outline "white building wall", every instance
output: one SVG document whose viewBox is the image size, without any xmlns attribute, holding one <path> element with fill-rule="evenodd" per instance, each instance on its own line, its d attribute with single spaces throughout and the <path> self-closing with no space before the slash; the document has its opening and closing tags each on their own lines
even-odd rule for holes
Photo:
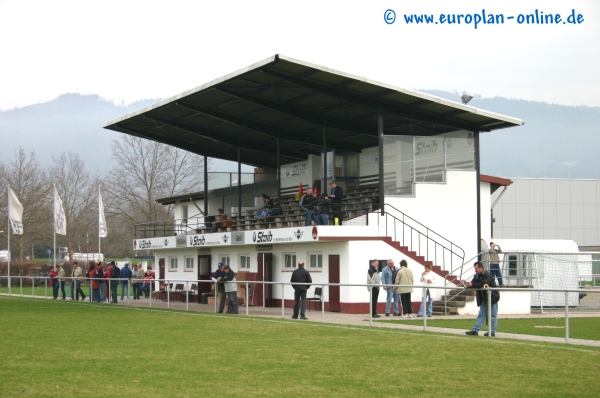
<svg viewBox="0 0 600 398">
<path fill-rule="evenodd" d="M 295 268 L 288 269 L 284 267 L 284 253 L 295 253 L 297 262 L 303 261 L 310 272 L 313 280 L 313 288 L 308 292 L 311 297 L 314 287 L 321 283 L 329 283 L 329 254 L 340 255 L 340 283 L 347 284 L 366 284 L 369 261 L 375 258 L 381 260 L 393 259 L 397 267 L 403 258 L 407 260 L 409 269 L 413 272 L 415 284 L 419 284 L 419 278 L 424 269 L 421 264 L 405 256 L 395 249 L 382 241 L 321 242 L 275 245 L 270 252 L 273 256 L 273 282 L 290 282 L 292 272 Z M 157 263 L 160 258 L 165 258 L 165 278 L 175 283 L 184 283 L 186 289 L 197 280 L 198 270 L 197 258 L 199 254 L 197 248 L 179 248 L 181 249 L 157 250 L 156 255 Z M 217 264 L 223 256 L 229 256 L 231 269 L 235 272 L 246 271 L 254 273 L 258 271 L 257 261 L 258 253 L 255 245 L 212 247 L 210 253 L 202 252 L 211 255 L 211 272 L 215 272 Z M 340 303 L 362 303 L 370 301 L 366 287 L 340 288 Z M 323 255 L 323 269 L 310 268 L 308 259 L 309 253 L 318 253 Z M 240 269 L 240 255 L 249 255 L 251 264 L 250 269 Z M 186 256 L 192 256 L 194 260 L 194 270 L 185 270 L 185 260 Z M 288 285 L 284 291 L 284 299 L 293 300 L 293 289 Z M 281 285 L 273 288 L 273 297 L 277 299 L 281 298 Z M 442 290 L 432 289 L 432 297 L 437 300 L 444 294 Z M 413 302 L 420 301 L 421 293 L 420 289 L 415 289 L 412 298 Z M 170 270 L 170 258 L 177 258 L 178 264 L 177 270 Z M 435 286 L 444 286 L 444 278 L 437 276 Z M 379 302 L 385 302 L 386 293 L 382 290 L 379 297 Z M 325 302 L 329 300 L 327 287 L 323 290 Z"/>
<path fill-rule="evenodd" d="M 391 204 L 398 209 L 450 241 L 461 247 L 465 252 L 465 260 L 476 255 L 478 247 L 477 236 L 477 224 L 476 171 L 447 171 L 446 178 L 447 183 L 420 183 L 415 185 L 415 197 L 398 197 L 386 196 L 386 202 Z"/>
</svg>

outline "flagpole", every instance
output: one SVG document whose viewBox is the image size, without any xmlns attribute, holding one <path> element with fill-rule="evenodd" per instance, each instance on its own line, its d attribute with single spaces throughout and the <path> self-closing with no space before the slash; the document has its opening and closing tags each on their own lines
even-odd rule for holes
<svg viewBox="0 0 600 398">
<path fill-rule="evenodd" d="M 12 227 L 12 225 L 10 221 L 10 204 L 11 200 L 10 195 L 10 187 L 11 186 L 7 185 L 7 197 L 8 201 L 7 202 L 8 206 L 7 213 L 8 221 L 7 225 L 8 233 L 8 251 L 7 255 L 8 267 L 8 291 L 9 295 L 11 294 L 10 261 L 11 263 L 10 235 L 10 231 Z"/>
<path fill-rule="evenodd" d="M 54 218 L 53 229 L 54 233 L 53 234 L 54 238 L 53 247 L 53 266 L 55 270 L 56 268 L 56 191 L 55 184 L 52 185 L 54 185 L 54 189 L 53 193 L 54 197 Z"/>
<path fill-rule="evenodd" d="M 101 262 L 100 258 L 101 250 L 101 233 L 100 218 L 98 223 L 99 231 L 99 236 L 98 247 L 99 261 Z M 99 183 L 99 199 L 100 197 L 100 192 L 101 186 Z M 99 211 L 100 213 L 100 209 L 99 207 Z M 100 203 L 99 204 L 100 206 Z"/>
</svg>

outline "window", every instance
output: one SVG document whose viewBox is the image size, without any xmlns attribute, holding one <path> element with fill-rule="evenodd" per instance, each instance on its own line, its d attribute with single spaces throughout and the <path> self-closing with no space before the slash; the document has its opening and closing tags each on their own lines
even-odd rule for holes
<svg viewBox="0 0 600 398">
<path fill-rule="evenodd" d="M 177 257 L 170 257 L 169 260 L 169 271 L 177 271 L 178 266 L 177 263 Z"/>
<path fill-rule="evenodd" d="M 322 253 L 310 253 L 308 254 L 309 268 L 316 269 L 322 269 L 323 267 L 323 257 Z"/>
<path fill-rule="evenodd" d="M 284 258 L 284 268 L 295 268 L 297 263 L 296 262 L 296 254 L 292 253 L 285 253 L 283 254 Z"/>
<path fill-rule="evenodd" d="M 250 267 L 250 256 L 243 254 L 245 255 L 240 255 L 240 269 L 249 269 Z"/>
<path fill-rule="evenodd" d="M 185 271 L 193 271 L 194 269 L 194 257 L 192 256 L 186 256 L 185 259 Z"/>
<path fill-rule="evenodd" d="M 230 256 L 228 255 L 221 255 L 220 258 L 220 262 L 224 263 L 222 264 L 225 265 L 229 265 L 230 267 Z"/>
</svg>

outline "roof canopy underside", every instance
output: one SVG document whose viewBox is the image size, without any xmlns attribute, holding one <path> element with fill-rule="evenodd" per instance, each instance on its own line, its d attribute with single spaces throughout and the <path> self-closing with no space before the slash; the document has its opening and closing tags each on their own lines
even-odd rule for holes
<svg viewBox="0 0 600 398">
<path fill-rule="evenodd" d="M 318 155 L 323 151 L 324 137 L 328 149 L 334 148 L 338 151 L 356 151 L 378 145 L 378 113 L 384 116 L 384 134 L 426 136 L 461 130 L 484 132 L 523 124 L 520 120 L 488 112 L 428 95 L 386 85 L 282 56 L 276 55 L 246 68 L 127 116 L 107 123 L 105 128 L 175 146 L 208 157 L 238 161 L 238 146 L 242 163 L 259 167 L 277 167 L 277 137 L 279 141 L 280 164 L 305 160 L 308 154 Z"/>
</svg>

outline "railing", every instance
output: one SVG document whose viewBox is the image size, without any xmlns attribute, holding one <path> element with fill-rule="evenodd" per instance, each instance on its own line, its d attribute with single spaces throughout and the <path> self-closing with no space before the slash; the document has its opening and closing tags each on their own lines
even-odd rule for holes
<svg viewBox="0 0 600 398">
<path fill-rule="evenodd" d="M 497 290 L 504 292 L 512 291 L 519 292 L 550 292 L 564 296 L 563 306 L 565 315 L 565 343 L 569 344 L 569 314 L 576 306 L 570 305 L 569 295 L 578 294 L 593 294 L 596 298 L 594 302 L 598 304 L 597 307 L 585 309 L 596 311 L 600 310 L 600 289 L 544 289 L 522 288 L 517 289 L 505 288 L 478 289 L 485 291 L 488 296 L 488 302 L 491 301 L 491 292 Z M 236 284 L 245 286 L 244 306 L 246 310 L 246 315 L 250 316 L 249 295 L 249 285 L 273 286 L 273 290 L 279 286 L 281 294 L 279 298 L 281 302 L 281 318 L 286 318 L 286 287 L 288 292 L 292 292 L 292 285 L 308 285 L 300 283 L 280 282 L 246 281 L 230 281 Z M 199 287 L 203 284 L 214 284 L 213 280 L 188 280 L 166 279 L 156 279 L 152 281 L 155 286 L 154 292 L 159 291 L 156 286 L 181 283 L 188 287 L 186 291 L 177 292 L 172 289 L 165 290 L 166 296 L 167 309 L 171 309 L 171 296 L 176 293 L 185 295 L 185 310 L 190 311 L 190 293 L 189 286 L 194 283 Z M 9 291 L 8 296 L 30 297 L 23 294 L 23 280 L 31 280 L 32 288 L 31 297 L 48 298 L 47 290 L 49 278 L 14 276 L 10 278 L 19 280 L 19 294 Z M 312 287 L 322 287 L 321 321 L 325 323 L 325 287 L 356 287 L 367 288 L 374 285 L 362 284 L 322 283 L 311 283 Z M 455 287 L 411 285 L 378 285 L 378 287 L 411 287 L 418 292 L 425 289 L 446 291 Z M 45 295 L 35 295 L 35 280 L 45 283 Z M 130 300 L 132 283 L 146 281 L 142 279 L 130 279 L 131 283 L 126 284 L 128 294 L 127 305 L 132 305 Z M 214 303 L 210 311 L 217 312 L 217 288 L 213 293 Z M 369 292 L 369 325 L 373 325 L 371 312 L 372 296 Z M 196 310 L 208 310 L 208 306 L 204 304 L 197 304 Z M 427 330 L 427 316 L 422 316 L 423 330 Z M 8 277 L 0 276 L 0 285 L 4 285 Z M 488 336 L 491 337 L 491 322 L 488 322 Z M 148 303 L 148 307 L 153 307 L 152 293 Z M 103 279 L 101 280 L 116 281 L 126 280 L 126 279 Z M 271 311 L 266 315 L 270 316 L 277 315 Z M 289 309 L 292 299 L 287 299 Z M 279 299 L 275 297 L 270 297 L 270 301 Z M 339 313 L 330 313 L 333 318 Z M 489 312 L 492 306 L 488 306 L 488 318 Z M 91 298 L 91 285 L 89 292 Z M 420 322 L 415 319 L 414 323 Z M 64 280 L 71 280 L 71 277 Z"/>
<path fill-rule="evenodd" d="M 427 260 L 432 261 L 434 265 L 440 266 L 445 271 L 452 268 L 454 263 L 463 264 L 465 254 L 462 248 L 442 236 L 386 202 L 385 207 L 385 232 L 387 236 L 391 236 L 394 241 L 399 241 L 402 246 L 406 246 L 412 251 L 416 252 L 418 256 L 422 256 Z M 393 212 L 388 211 L 393 208 Z"/>
<path fill-rule="evenodd" d="M 451 268 L 448 274 L 444 278 L 444 285 L 448 286 L 451 282 L 453 285 L 451 290 L 463 288 L 459 292 L 453 295 L 446 294 L 442 297 L 444 297 L 444 314 L 447 315 L 448 313 L 448 302 L 452 301 L 458 296 L 465 290 L 466 290 L 466 286 L 462 284 L 454 284 L 454 279 L 450 280 L 450 278 L 456 278 L 459 282 L 473 277 L 475 272 L 473 265 L 470 263 L 481 256 L 484 252 L 481 252 L 466 261 L 455 269 Z M 470 271 L 466 272 L 464 271 L 465 264 Z"/>
</svg>

